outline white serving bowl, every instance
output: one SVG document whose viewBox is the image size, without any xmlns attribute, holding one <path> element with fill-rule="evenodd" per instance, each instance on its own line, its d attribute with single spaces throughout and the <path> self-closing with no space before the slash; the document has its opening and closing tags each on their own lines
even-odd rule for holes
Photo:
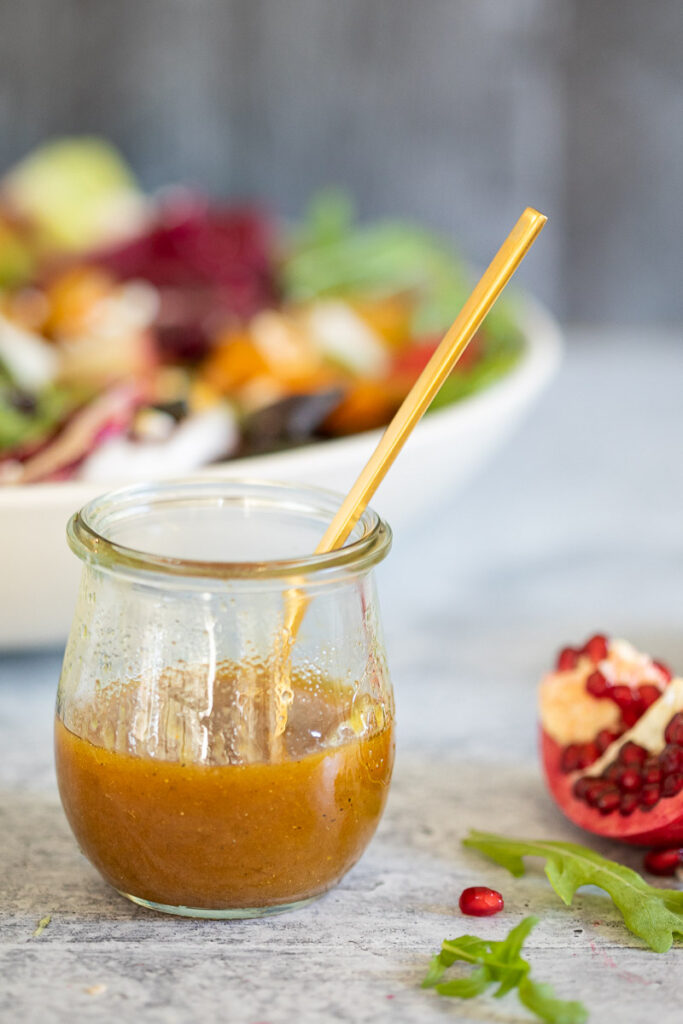
<svg viewBox="0 0 683 1024">
<path fill-rule="evenodd" d="M 525 300 L 519 321 L 526 339 L 524 355 L 510 373 L 483 391 L 427 416 L 414 432 L 372 504 L 396 531 L 466 480 L 510 434 L 515 424 L 552 377 L 562 352 L 559 327 L 549 314 L 530 300 Z M 65 524 L 72 513 L 105 489 L 101 483 L 65 482 L 0 488 L 0 650 L 42 647 L 65 642 L 75 601 L 80 565 L 65 543 Z M 347 490 L 375 446 L 381 431 L 372 431 L 347 438 L 318 443 L 288 451 L 236 460 L 202 470 L 201 475 L 259 478 L 312 484 L 342 492 Z M 111 481 L 111 489 L 128 481 Z"/>
</svg>

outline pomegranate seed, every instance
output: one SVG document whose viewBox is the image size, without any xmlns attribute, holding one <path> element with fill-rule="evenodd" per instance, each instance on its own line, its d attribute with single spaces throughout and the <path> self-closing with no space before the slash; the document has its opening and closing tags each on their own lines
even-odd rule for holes
<svg viewBox="0 0 683 1024">
<path fill-rule="evenodd" d="M 664 775 L 666 776 L 674 774 L 683 770 L 683 749 L 677 745 L 669 743 L 659 755 L 659 764 Z"/>
<path fill-rule="evenodd" d="M 619 707 L 621 711 L 630 710 L 634 705 L 634 695 L 630 687 L 624 684 L 617 684 L 610 688 L 609 695 L 610 699 Z"/>
<path fill-rule="evenodd" d="M 487 887 L 477 886 L 464 889 L 460 896 L 459 902 L 460 910 L 465 914 L 471 916 L 491 916 L 501 911 L 504 906 L 503 898 L 500 893 Z"/>
<path fill-rule="evenodd" d="M 628 767 L 616 761 L 606 767 L 602 774 L 602 777 L 611 781 L 617 781 L 623 772 Z"/>
<path fill-rule="evenodd" d="M 615 786 L 602 792 L 597 799 L 595 805 L 602 815 L 610 814 L 620 806 L 621 798 L 619 791 Z"/>
<path fill-rule="evenodd" d="M 613 783 L 604 779 L 592 779 L 590 785 L 585 788 L 584 799 L 591 806 L 596 807 L 601 796 L 606 793 L 617 789 Z"/>
<path fill-rule="evenodd" d="M 636 810 L 639 800 L 638 794 L 634 793 L 625 793 L 621 798 L 619 813 L 623 816 L 629 816 Z"/>
<path fill-rule="evenodd" d="M 579 657 L 579 652 L 573 648 L 568 647 L 561 650 L 558 656 L 556 665 L 557 671 L 567 671 L 576 667 Z"/>
<path fill-rule="evenodd" d="M 683 713 L 680 712 L 675 714 L 668 724 L 665 731 L 665 739 L 667 743 L 683 745 Z"/>
<path fill-rule="evenodd" d="M 561 771 L 566 774 L 570 773 L 577 770 L 581 767 L 582 752 L 583 750 L 582 745 L 576 744 L 570 744 L 563 750 L 560 765 Z"/>
<path fill-rule="evenodd" d="M 623 792 L 635 792 L 641 788 L 642 782 L 641 777 L 636 769 L 625 765 L 621 765 L 619 774 L 615 779 L 616 783 Z"/>
<path fill-rule="evenodd" d="M 634 765 L 642 765 L 648 757 L 648 752 L 646 749 L 632 741 L 628 741 L 621 748 L 619 752 L 619 759 L 623 764 Z"/>
<path fill-rule="evenodd" d="M 595 663 L 602 661 L 608 657 L 608 643 L 606 637 L 600 634 L 596 634 L 584 645 L 583 652 Z"/>
<path fill-rule="evenodd" d="M 587 792 L 594 780 L 592 776 L 584 776 L 578 779 L 577 779 L 572 788 L 572 792 L 575 797 L 580 800 L 584 800 Z"/>
<path fill-rule="evenodd" d="M 640 773 L 643 784 L 652 783 L 659 783 L 663 776 L 657 757 L 651 757 L 646 760 L 643 765 Z"/>
<path fill-rule="evenodd" d="M 626 727 L 630 729 L 635 725 L 641 716 L 642 712 L 642 708 L 639 703 L 628 709 L 622 711 L 622 719 Z"/>
<path fill-rule="evenodd" d="M 672 673 L 668 666 L 662 662 L 655 660 L 652 665 L 661 672 L 665 679 L 666 683 L 670 682 L 672 677 Z"/>
<path fill-rule="evenodd" d="M 604 675 L 600 671 L 596 670 L 588 676 L 586 683 L 586 688 L 587 692 L 598 699 L 606 697 L 610 688 L 610 685 Z"/>
<path fill-rule="evenodd" d="M 664 780 L 661 786 L 662 795 L 667 798 L 675 796 L 683 789 L 683 773 L 678 772 L 667 776 Z"/>
<path fill-rule="evenodd" d="M 641 706 L 644 711 L 657 701 L 661 695 L 661 690 L 655 684 L 643 684 L 638 687 L 638 692 Z"/>
<path fill-rule="evenodd" d="M 645 870 L 652 874 L 662 876 L 671 876 L 675 874 L 677 869 L 683 862 L 682 855 L 683 851 L 677 848 L 671 848 L 669 849 L 651 850 L 646 855 L 644 859 L 644 864 Z"/>
<path fill-rule="evenodd" d="M 618 733 L 604 729 L 599 732 L 595 740 L 595 743 L 601 755 L 618 737 Z"/>
<path fill-rule="evenodd" d="M 598 759 L 600 753 L 596 744 L 592 743 L 588 743 L 581 746 L 581 750 L 579 768 L 582 769 L 588 767 Z"/>
<path fill-rule="evenodd" d="M 653 808 L 659 800 L 661 796 L 659 785 L 654 784 L 648 784 L 641 789 L 639 796 L 639 803 L 643 810 L 649 810 Z"/>
</svg>

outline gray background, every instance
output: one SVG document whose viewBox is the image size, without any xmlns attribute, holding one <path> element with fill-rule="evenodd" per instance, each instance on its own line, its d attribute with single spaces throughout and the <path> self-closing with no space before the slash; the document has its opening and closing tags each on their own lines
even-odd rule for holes
<svg viewBox="0 0 683 1024">
<path fill-rule="evenodd" d="M 258 0 L 0 0 L 0 167 L 5 167 L 48 134 L 103 131 L 122 147 L 149 187 L 181 178 L 221 194 L 261 196 L 288 216 L 299 213 L 313 189 L 332 181 L 352 189 L 364 214 L 410 214 L 457 236 L 472 259 L 484 261 L 525 203 L 536 205 L 553 218 L 538 255 L 523 269 L 522 279 L 567 319 L 617 321 L 678 321 L 683 315 L 681 276 L 683 248 L 683 5 L 680 0 Z"/>
</svg>

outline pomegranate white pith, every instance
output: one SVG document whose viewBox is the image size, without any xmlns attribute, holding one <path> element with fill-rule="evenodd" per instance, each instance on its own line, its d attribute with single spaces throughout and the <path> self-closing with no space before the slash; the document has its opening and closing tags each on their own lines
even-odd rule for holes
<svg viewBox="0 0 683 1024">
<path fill-rule="evenodd" d="M 598 633 L 580 649 L 566 648 L 560 653 L 556 670 L 545 677 L 540 688 L 541 745 L 544 767 L 550 791 L 563 812 L 576 824 L 598 834 L 649 845 L 683 842 L 683 679 L 672 680 L 669 670 L 625 641 L 609 639 Z"/>
</svg>

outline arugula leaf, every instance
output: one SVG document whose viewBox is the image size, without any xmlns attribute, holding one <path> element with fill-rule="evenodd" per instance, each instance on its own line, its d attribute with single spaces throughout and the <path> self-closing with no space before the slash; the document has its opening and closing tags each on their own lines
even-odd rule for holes
<svg viewBox="0 0 683 1024">
<path fill-rule="evenodd" d="M 524 977 L 518 987 L 518 997 L 525 1006 L 543 1020 L 555 1024 L 574 1024 L 587 1019 L 587 1014 L 585 1007 L 579 1001 L 563 1001 L 555 998 L 552 987 L 546 983 L 535 982 L 528 977 Z"/>
<path fill-rule="evenodd" d="M 675 935 L 683 936 L 683 891 L 656 888 L 650 885 L 635 871 L 606 858 L 579 844 L 545 840 L 510 839 L 490 833 L 472 831 L 463 844 L 482 853 L 518 877 L 525 873 L 523 857 L 536 856 L 546 859 L 545 873 L 551 884 L 566 905 L 570 905 L 576 890 L 585 885 L 595 885 L 606 892 L 622 915 L 626 926 L 631 932 L 641 938 L 656 952 L 666 952 L 671 948 Z"/>
<path fill-rule="evenodd" d="M 453 940 L 444 940 L 440 954 L 433 958 L 421 987 L 434 988 L 442 996 L 469 999 L 484 994 L 491 985 L 498 984 L 493 998 L 500 998 L 516 987 L 520 1001 L 541 1019 L 552 1024 L 583 1024 L 587 1019 L 587 1011 L 580 1002 L 557 1000 L 550 985 L 533 981 L 529 976 L 530 964 L 520 957 L 522 946 L 539 919 L 530 916 L 524 919 L 501 941 L 484 940 L 475 936 L 465 935 Z M 442 981 L 443 975 L 457 960 L 476 966 L 469 976 Z"/>
</svg>

